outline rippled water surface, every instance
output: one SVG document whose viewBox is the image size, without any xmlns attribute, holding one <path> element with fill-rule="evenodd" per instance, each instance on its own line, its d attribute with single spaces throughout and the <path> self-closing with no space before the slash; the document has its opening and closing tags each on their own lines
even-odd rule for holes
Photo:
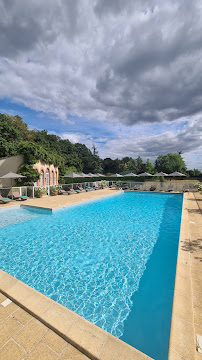
<svg viewBox="0 0 202 360">
<path fill-rule="evenodd" d="M 46 295 L 55 300 L 119 338 L 124 335 L 124 325 L 133 307 L 133 297 L 139 287 L 140 280 L 144 273 L 156 243 L 161 241 L 160 235 L 165 217 L 167 218 L 167 237 L 179 237 L 179 228 L 182 199 L 181 195 L 149 193 L 124 193 L 55 211 L 53 214 L 40 214 L 23 209 L 0 210 L 0 263 L 2 269 Z"/>
</svg>

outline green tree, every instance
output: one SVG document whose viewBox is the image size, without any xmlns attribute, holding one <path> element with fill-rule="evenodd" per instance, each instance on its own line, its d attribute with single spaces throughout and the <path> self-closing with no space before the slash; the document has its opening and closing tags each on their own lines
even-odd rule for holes
<svg viewBox="0 0 202 360">
<path fill-rule="evenodd" d="M 150 161 L 149 158 L 148 158 L 145 165 L 145 171 L 152 174 L 153 172 L 153 166 Z"/>
<path fill-rule="evenodd" d="M 129 160 L 127 161 L 128 162 L 124 161 L 124 171 L 128 172 L 132 172 L 137 173 L 137 164 L 136 160 L 128 157 Z M 126 159 L 125 157 L 124 159 Z M 122 160 L 123 162 L 123 159 Z"/>
<path fill-rule="evenodd" d="M 162 171 L 166 173 L 171 173 L 176 171 L 184 173 L 186 172 L 186 166 L 184 161 L 182 158 L 181 154 L 177 153 L 170 153 L 166 155 L 159 155 L 156 160 L 155 163 L 155 168 L 156 168 L 158 172 Z"/>
<path fill-rule="evenodd" d="M 22 137 L 20 133 L 17 129 L 12 126 L 12 120 L 10 116 L 6 114 L 0 114 L 0 157 L 4 157 L 13 155 L 17 155 L 17 146 Z"/>
<path fill-rule="evenodd" d="M 139 156 L 138 157 L 136 160 L 137 168 L 137 172 L 140 173 L 143 171 L 144 171 L 144 166 L 142 158 Z"/>
<path fill-rule="evenodd" d="M 31 164 L 25 164 L 27 163 L 20 165 L 19 170 L 18 168 L 18 173 L 24 176 L 26 176 L 26 178 L 22 178 L 16 179 L 16 184 L 20 186 L 32 186 L 34 182 L 38 182 L 36 181 L 38 180 L 40 175 L 37 170 L 33 169 L 33 165 Z"/>
</svg>

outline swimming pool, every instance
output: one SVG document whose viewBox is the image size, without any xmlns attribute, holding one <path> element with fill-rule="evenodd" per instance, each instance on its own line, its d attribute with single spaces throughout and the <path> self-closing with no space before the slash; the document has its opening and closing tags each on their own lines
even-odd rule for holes
<svg viewBox="0 0 202 360">
<path fill-rule="evenodd" d="M 67 307 L 107 331 L 154 358 L 158 360 L 166 359 L 168 342 L 171 309 L 182 204 L 182 194 L 123 193 L 116 195 L 76 205 L 50 213 L 40 213 L 22 209 L 13 209 L 1 210 L 0 229 L 0 240 L 1 268 L 5 271 Z"/>
</svg>

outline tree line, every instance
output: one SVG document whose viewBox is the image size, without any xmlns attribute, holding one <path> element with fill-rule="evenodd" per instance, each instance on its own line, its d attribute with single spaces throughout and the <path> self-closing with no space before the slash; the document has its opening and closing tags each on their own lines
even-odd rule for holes
<svg viewBox="0 0 202 360">
<path fill-rule="evenodd" d="M 62 176 L 69 171 L 89 173 L 102 173 L 108 175 L 115 173 L 125 174 L 129 172 L 133 172 L 137 174 L 145 171 L 153 174 L 157 171 L 162 171 L 168 173 L 178 171 L 186 174 L 192 177 L 201 177 L 201 172 L 197 169 L 191 170 L 187 170 L 186 165 L 180 153 L 163 155 L 159 155 L 156 160 L 153 166 L 148 158 L 145 163 L 139 155 L 137 158 L 127 157 L 114 160 L 110 158 L 101 159 L 98 154 L 96 147 L 93 145 L 91 150 L 81 143 L 72 144 L 68 139 L 61 139 L 58 135 L 50 134 L 45 130 L 29 130 L 27 125 L 19 115 L 13 116 L 6 114 L 0 114 L 0 158 L 20 154 L 24 155 L 25 162 L 19 167 L 19 173 L 26 176 L 26 180 L 20 180 L 27 184 L 31 184 L 38 179 L 39 175 L 37 171 L 33 169 L 33 164 L 39 160 L 54 164 L 59 167 L 59 172 L 60 176 L 59 181 L 64 182 Z"/>
</svg>

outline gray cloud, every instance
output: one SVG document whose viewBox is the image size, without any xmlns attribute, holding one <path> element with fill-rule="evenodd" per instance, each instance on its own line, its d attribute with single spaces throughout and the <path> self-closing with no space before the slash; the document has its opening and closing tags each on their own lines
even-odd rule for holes
<svg viewBox="0 0 202 360">
<path fill-rule="evenodd" d="M 151 0 L 138 1 L 104 0 L 43 0 L 19 0 L 14 2 L 9 0 L 0 0 L 0 98 L 7 98 L 37 111 L 41 111 L 64 121 L 68 121 L 68 115 L 101 121 L 105 124 L 122 124 L 129 126 L 143 124 L 175 123 L 185 117 L 190 121 L 197 115 L 200 119 L 202 98 L 202 9 L 200 0 L 191 1 Z M 183 136 L 181 141 L 187 140 Z M 192 146 L 197 145 L 192 141 Z"/>
<path fill-rule="evenodd" d="M 151 161 L 154 161 L 158 155 L 162 154 L 166 154 L 172 152 L 177 152 L 181 151 L 186 161 L 187 158 L 187 166 L 189 167 L 194 166 L 198 168 L 202 169 L 202 159 L 200 155 L 202 148 L 202 136 L 199 134 L 202 134 L 202 123 L 201 119 L 190 122 L 185 125 L 182 130 L 180 130 L 176 133 L 172 131 L 167 131 L 160 134 L 154 135 L 142 135 L 137 137 L 133 135 L 112 140 L 109 140 L 106 146 L 100 149 L 100 152 L 103 158 L 111 156 L 113 158 L 121 158 L 124 156 L 128 156 L 135 158 L 139 155 L 145 160 L 149 157 Z M 192 158 L 190 157 L 193 150 L 194 155 Z M 198 149 L 198 152 L 195 152 L 195 149 Z"/>
</svg>

